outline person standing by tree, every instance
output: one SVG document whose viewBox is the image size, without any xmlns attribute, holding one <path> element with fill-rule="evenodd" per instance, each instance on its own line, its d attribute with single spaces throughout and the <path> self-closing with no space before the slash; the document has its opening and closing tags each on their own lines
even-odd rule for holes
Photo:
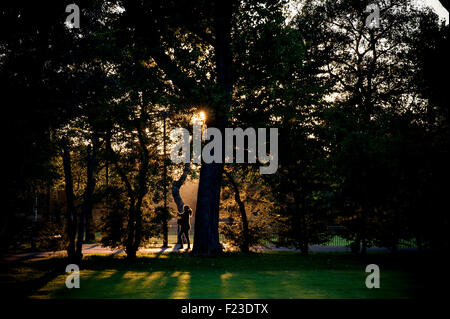
<svg viewBox="0 0 450 319">
<path fill-rule="evenodd" d="M 184 205 L 184 210 L 182 214 L 177 214 L 182 217 L 180 219 L 181 229 L 179 233 L 179 241 L 182 249 L 183 247 L 184 249 L 184 241 L 182 240 L 183 234 L 188 244 L 188 250 L 190 250 L 190 241 L 189 237 L 190 223 L 190 217 L 193 213 L 191 208 L 187 205 Z"/>
</svg>

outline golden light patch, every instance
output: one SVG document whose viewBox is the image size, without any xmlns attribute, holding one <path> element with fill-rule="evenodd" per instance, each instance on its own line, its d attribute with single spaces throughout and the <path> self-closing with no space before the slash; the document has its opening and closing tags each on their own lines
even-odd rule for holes
<svg viewBox="0 0 450 319">
<path fill-rule="evenodd" d="M 225 273 L 220 276 L 221 280 L 226 280 L 232 277 L 234 275 L 231 273 Z"/>
<path fill-rule="evenodd" d="M 173 299 L 185 299 L 189 297 L 189 288 L 190 280 L 191 276 L 189 272 L 184 272 L 179 275 L 178 276 L 177 286 L 170 298 Z"/>
</svg>

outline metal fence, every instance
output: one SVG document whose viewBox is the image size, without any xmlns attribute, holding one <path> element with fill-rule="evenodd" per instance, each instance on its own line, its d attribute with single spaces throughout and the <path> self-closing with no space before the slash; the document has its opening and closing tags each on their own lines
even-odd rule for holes
<svg viewBox="0 0 450 319">
<path fill-rule="evenodd" d="M 342 236 L 334 235 L 331 240 L 326 243 L 322 244 L 322 246 L 333 246 L 344 247 L 349 246 L 351 242 L 346 239 L 341 237 Z"/>
</svg>

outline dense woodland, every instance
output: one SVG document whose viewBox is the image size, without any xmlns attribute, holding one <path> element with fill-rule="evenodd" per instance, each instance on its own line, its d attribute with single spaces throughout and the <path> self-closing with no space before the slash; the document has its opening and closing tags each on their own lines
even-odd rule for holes
<svg viewBox="0 0 450 319">
<path fill-rule="evenodd" d="M 179 208 L 183 206 L 179 191 L 187 179 L 198 183 L 193 255 L 221 254 L 220 235 L 244 252 L 264 242 L 297 247 L 306 255 L 309 245 L 329 241 L 331 226 L 338 226 L 355 253 L 365 254 L 370 246 L 390 247 L 395 254 L 400 240 L 414 240 L 419 248 L 438 252 L 448 249 L 449 114 L 446 72 L 449 63 L 448 28 L 431 9 L 410 6 L 409 1 L 321 0 L 287 1 L 283 0 L 177 1 L 112 1 L 77 0 L 80 11 L 80 28 L 69 28 L 66 23 L 68 1 L 2 1 L 0 13 L 0 65 L 4 137 L 3 149 L 5 197 L 1 211 L 0 247 L 3 253 L 29 242 L 45 248 L 56 234 L 62 234 L 58 243 L 74 261 L 81 259 L 81 243 L 93 241 L 95 232 L 101 232 L 103 245 L 123 247 L 130 259 L 151 237 L 163 237 L 167 245 L 167 222 L 177 214 L 166 205 L 175 199 Z M 279 128 L 279 165 L 276 174 L 260 175 L 259 164 L 173 164 L 168 155 L 172 142 L 167 133 L 178 126 L 192 130 L 192 122 L 200 111 L 206 114 L 206 125 L 223 131 L 227 127 Z M 380 26 L 366 25 L 366 7 L 373 2 L 380 7 Z M 93 224 L 92 210 L 101 207 L 102 224 Z"/>
</svg>

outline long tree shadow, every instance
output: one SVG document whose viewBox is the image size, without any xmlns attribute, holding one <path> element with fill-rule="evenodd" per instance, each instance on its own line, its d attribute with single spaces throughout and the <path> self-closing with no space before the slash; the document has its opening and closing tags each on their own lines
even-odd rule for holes
<svg viewBox="0 0 450 319">
<path fill-rule="evenodd" d="M 52 259 L 47 259 L 28 262 L 15 262 L 7 266 L 7 269 L 2 269 L 2 273 L 11 274 L 10 280 L 2 283 L 2 290 L 8 292 L 6 296 L 8 298 L 24 298 L 29 296 L 44 287 L 51 282 L 57 277 L 65 272 L 65 267 L 67 263 L 64 258 L 50 258 Z M 30 274 L 25 278 L 20 277 L 18 278 L 13 275 L 15 274 L 26 271 L 24 270 L 28 270 L 27 274 Z"/>
</svg>

